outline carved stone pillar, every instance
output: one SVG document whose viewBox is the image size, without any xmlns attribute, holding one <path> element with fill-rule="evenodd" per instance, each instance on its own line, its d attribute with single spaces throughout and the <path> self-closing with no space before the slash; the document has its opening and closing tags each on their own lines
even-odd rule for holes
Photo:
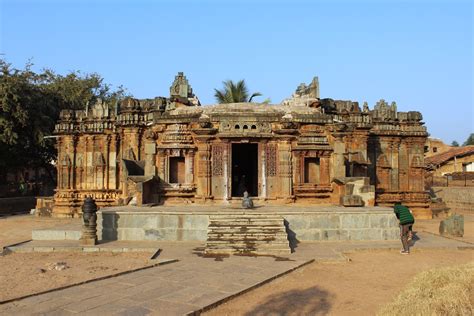
<svg viewBox="0 0 474 316">
<path fill-rule="evenodd" d="M 86 159 L 86 163 L 85 167 L 86 173 L 85 179 L 86 185 L 86 189 L 93 189 L 95 180 L 94 178 L 93 161 L 93 152 L 95 137 L 93 136 L 89 136 L 86 138 L 85 153 Z"/>
<path fill-rule="evenodd" d="M 399 157 L 400 143 L 399 139 L 393 139 L 391 142 L 391 154 L 392 158 L 391 165 L 392 163 L 390 186 L 391 191 L 398 191 L 399 189 Z"/>
<path fill-rule="evenodd" d="M 293 195 L 292 192 L 292 162 L 291 143 L 288 141 L 281 141 L 278 146 L 278 156 L 279 166 L 278 170 L 280 179 L 280 192 L 283 198 L 289 198 Z"/>
<path fill-rule="evenodd" d="M 209 142 L 198 142 L 197 145 L 198 149 L 197 150 L 198 159 L 197 174 L 197 194 L 199 198 L 205 199 L 210 196 L 211 188 L 211 148 Z"/>
<path fill-rule="evenodd" d="M 187 152 L 185 160 L 185 171 L 186 169 L 185 178 L 185 182 L 188 184 L 193 184 L 194 182 L 194 163 L 195 153 L 192 149 Z"/>
<path fill-rule="evenodd" d="M 330 158 L 328 154 L 324 154 L 324 155 L 320 157 L 320 185 L 323 186 L 329 186 L 330 184 Z"/>
<path fill-rule="evenodd" d="M 231 170 L 230 165 L 230 156 L 229 149 L 230 145 L 228 142 L 224 142 L 223 145 L 223 165 L 224 185 L 224 200 L 230 200 L 231 196 L 230 187 L 230 181 L 229 181 L 231 176 L 230 174 Z"/>
<path fill-rule="evenodd" d="M 145 166 L 144 175 L 147 176 L 156 176 L 156 169 L 155 165 L 156 155 L 156 145 L 155 141 L 156 137 L 155 133 L 150 130 L 145 133 Z"/>
<path fill-rule="evenodd" d="M 165 177 L 166 173 L 166 154 L 164 149 L 159 149 L 157 155 L 156 159 L 157 159 L 158 172 L 158 176 L 162 181 L 166 181 Z"/>
<path fill-rule="evenodd" d="M 303 183 L 303 175 L 304 177 L 303 171 L 302 156 L 303 156 L 301 151 L 297 151 L 296 153 L 295 151 L 295 169 L 294 167 L 295 172 L 294 174 L 295 184 L 298 185 L 302 183 Z"/>
<path fill-rule="evenodd" d="M 264 199 L 268 198 L 267 197 L 267 182 L 266 161 L 266 147 L 267 145 L 264 141 L 263 143 L 259 143 L 260 156 L 261 176 L 261 187 L 260 196 Z"/>
<path fill-rule="evenodd" d="M 108 184 L 107 188 L 110 189 L 118 189 L 117 184 L 117 144 L 118 140 L 116 135 L 110 135 L 108 139 L 108 164 L 107 162 L 108 168 Z"/>
<path fill-rule="evenodd" d="M 343 140 L 342 136 L 338 135 L 335 137 L 334 150 L 334 160 L 333 158 L 334 164 L 333 166 L 334 170 L 334 177 L 337 178 L 345 177 L 346 176 L 346 172 L 345 161 L 344 155 L 346 151 L 345 144 Z"/>
</svg>

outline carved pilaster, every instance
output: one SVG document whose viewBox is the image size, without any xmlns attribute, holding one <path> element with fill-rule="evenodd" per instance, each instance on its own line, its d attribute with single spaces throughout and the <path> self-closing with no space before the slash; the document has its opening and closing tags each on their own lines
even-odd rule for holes
<svg viewBox="0 0 474 316">
<path fill-rule="evenodd" d="M 329 161 L 330 159 L 328 155 L 324 155 L 320 157 L 320 184 L 323 186 L 329 186 L 330 182 L 330 166 Z"/>
<path fill-rule="evenodd" d="M 292 185 L 293 187 L 292 178 L 292 160 L 291 143 L 288 141 L 282 141 L 278 146 L 278 159 L 279 163 L 278 174 L 280 178 L 280 189 L 281 195 L 285 198 L 289 199 L 292 195 Z"/>
<path fill-rule="evenodd" d="M 197 145 L 198 149 L 197 150 L 198 157 L 197 172 L 197 195 L 202 198 L 205 199 L 209 197 L 211 193 L 211 147 L 209 143 L 205 142 L 199 142 Z"/>
</svg>

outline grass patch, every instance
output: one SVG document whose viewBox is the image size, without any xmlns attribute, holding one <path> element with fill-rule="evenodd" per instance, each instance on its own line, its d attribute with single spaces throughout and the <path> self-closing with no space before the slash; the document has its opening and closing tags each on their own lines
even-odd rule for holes
<svg viewBox="0 0 474 316">
<path fill-rule="evenodd" d="M 474 262 L 471 263 L 449 267 L 429 270 L 418 274 L 397 297 L 394 301 L 383 307 L 377 314 L 381 316 L 396 315 L 474 315 Z"/>
</svg>

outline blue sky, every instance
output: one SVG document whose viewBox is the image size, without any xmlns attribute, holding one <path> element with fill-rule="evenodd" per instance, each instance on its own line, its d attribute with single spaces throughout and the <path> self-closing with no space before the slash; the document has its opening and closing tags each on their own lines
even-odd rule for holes
<svg viewBox="0 0 474 316">
<path fill-rule="evenodd" d="M 473 6 L 471 1 L 319 1 L 97 1 L 46 1 L 0 0 L 0 54 L 16 67 L 22 67 L 31 57 L 37 69 L 48 67 L 60 73 L 76 70 L 100 73 L 108 83 L 125 86 L 132 95 L 141 98 L 168 95 L 171 82 L 178 71 L 184 71 L 202 104 L 214 103 L 213 91 L 226 79 L 245 79 L 251 91 L 258 91 L 276 103 L 291 95 L 300 82 L 309 83 L 313 76 L 319 76 L 321 97 L 369 102 L 370 109 L 380 97 L 389 102 L 396 101 L 400 111 L 416 110 L 422 112 L 430 134 L 449 143 L 454 140 L 461 143 L 474 131 L 473 76 Z"/>
</svg>

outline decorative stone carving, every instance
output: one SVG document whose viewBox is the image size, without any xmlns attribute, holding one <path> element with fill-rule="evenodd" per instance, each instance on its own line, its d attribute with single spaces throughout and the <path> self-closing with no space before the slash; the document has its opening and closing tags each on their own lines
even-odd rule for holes
<svg viewBox="0 0 474 316">
<path fill-rule="evenodd" d="M 277 175 L 277 145 L 275 144 L 267 144 L 266 147 L 266 176 L 271 177 L 273 177 Z"/>
<path fill-rule="evenodd" d="M 213 145 L 212 148 L 212 175 L 215 176 L 223 176 L 224 153 L 224 146 L 222 145 Z"/>
<path fill-rule="evenodd" d="M 55 215 L 69 217 L 79 215 L 83 197 L 92 195 L 99 206 L 115 205 L 129 196 L 133 187 L 127 185 L 127 162 L 138 167 L 141 176 L 160 178 L 156 184 L 150 184 L 148 193 L 162 202 L 171 201 L 191 202 L 224 201 L 232 198 L 235 174 L 241 169 L 234 169 L 233 159 L 240 159 L 238 166 L 253 175 L 249 178 L 257 187 L 259 198 L 290 202 L 309 201 L 316 203 L 341 203 L 344 193 L 333 180 L 353 176 L 369 176 L 371 186 L 375 186 L 375 200 L 381 204 L 390 204 L 393 198 L 425 205 L 423 182 L 423 144 L 427 134 L 419 112 L 397 112 L 397 104 L 379 101 L 372 110 L 364 103 L 361 110 L 357 102 L 319 98 L 319 83 L 316 77 L 309 85 L 301 84 L 292 97 L 281 105 L 249 104 L 224 104 L 202 108 L 190 107 L 199 104 L 184 74 L 178 73 L 170 89 L 170 98 L 160 97 L 145 99 L 126 98 L 113 107 L 100 100 L 83 110 L 61 110 L 55 132 L 58 136 L 58 189 L 55 195 Z M 244 166 L 245 159 L 233 157 L 233 143 L 250 143 L 256 149 L 249 152 L 249 161 L 258 164 Z M 185 170 L 183 183 L 167 184 L 171 170 L 176 165 Z M 305 178 L 305 167 L 310 171 L 311 181 Z"/>
</svg>

